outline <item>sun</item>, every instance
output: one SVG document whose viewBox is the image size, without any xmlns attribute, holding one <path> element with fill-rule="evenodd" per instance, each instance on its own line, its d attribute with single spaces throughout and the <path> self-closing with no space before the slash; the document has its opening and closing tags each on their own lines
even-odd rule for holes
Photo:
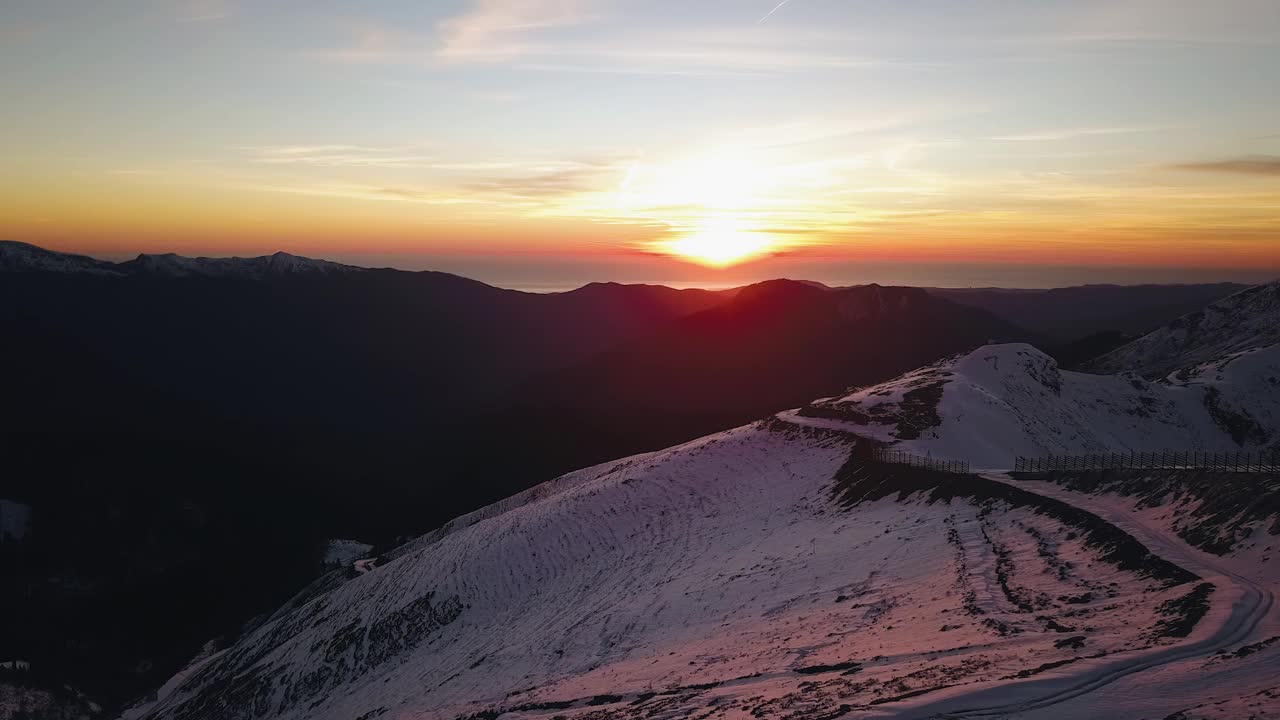
<svg viewBox="0 0 1280 720">
<path fill-rule="evenodd" d="M 773 249 L 774 243 L 768 235 L 744 228 L 741 223 L 732 218 L 715 217 L 707 219 L 697 228 L 678 238 L 660 243 L 662 250 L 669 254 L 711 267 L 725 267 L 743 262 L 768 253 Z"/>
<path fill-rule="evenodd" d="M 619 207 L 651 213 L 676 230 L 674 237 L 649 243 L 650 248 L 678 258 L 711 267 L 726 267 L 764 255 L 776 249 L 778 244 L 775 238 L 750 226 L 749 221 L 762 213 L 774 173 L 763 158 L 745 148 L 723 147 L 682 158 L 672 162 L 645 166 L 633 164 L 619 189 Z"/>
</svg>

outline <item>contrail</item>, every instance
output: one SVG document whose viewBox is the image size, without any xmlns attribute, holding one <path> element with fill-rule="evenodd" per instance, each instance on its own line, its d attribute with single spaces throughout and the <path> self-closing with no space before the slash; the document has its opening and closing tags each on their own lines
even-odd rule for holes
<svg viewBox="0 0 1280 720">
<path fill-rule="evenodd" d="M 782 0 L 771 10 L 757 21 L 757 24 L 762 23 L 791 1 L 789 0 Z"/>
</svg>

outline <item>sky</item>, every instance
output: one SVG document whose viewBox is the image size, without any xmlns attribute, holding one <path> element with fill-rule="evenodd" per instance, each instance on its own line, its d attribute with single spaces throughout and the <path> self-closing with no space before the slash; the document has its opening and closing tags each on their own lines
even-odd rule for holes
<svg viewBox="0 0 1280 720">
<path fill-rule="evenodd" d="M 1280 276 L 1280 8 L 1276 0 L 642 0 L 280 0 L 254 3 L 241 0 L 5 0 L 0 18 L 0 237 L 111 259 L 150 251 L 219 256 L 287 252 L 360 264 L 447 270 L 513 288 L 559 289 L 595 279 L 714 286 L 781 275 L 844 283 L 1047 286 L 1092 282 L 1259 280 Z"/>
</svg>

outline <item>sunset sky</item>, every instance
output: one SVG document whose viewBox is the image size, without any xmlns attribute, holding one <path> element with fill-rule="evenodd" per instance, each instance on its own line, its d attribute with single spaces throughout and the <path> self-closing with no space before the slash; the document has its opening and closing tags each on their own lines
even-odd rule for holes
<svg viewBox="0 0 1280 720">
<path fill-rule="evenodd" d="M 115 259 L 145 252 L 252 256 L 279 250 L 364 264 L 442 269 L 513 287 L 555 288 L 595 279 L 715 284 L 785 275 L 834 282 L 1043 285 L 1073 282 L 1267 278 L 1280 275 L 1280 6 L 1276 0 L 971 0 L 658 0 L 138 1 L 6 0 L 0 14 L 0 237 Z"/>
</svg>

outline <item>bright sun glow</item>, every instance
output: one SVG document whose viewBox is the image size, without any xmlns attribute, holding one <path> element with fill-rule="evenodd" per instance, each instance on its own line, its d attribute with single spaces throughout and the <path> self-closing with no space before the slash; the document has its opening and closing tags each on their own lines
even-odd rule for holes
<svg viewBox="0 0 1280 720">
<path fill-rule="evenodd" d="M 744 229 L 740 223 L 731 218 L 710 218 L 698 229 L 677 239 L 661 243 L 659 248 L 670 254 L 712 267 L 726 267 L 767 253 L 774 248 L 774 243 L 768 235 Z"/>
<path fill-rule="evenodd" d="M 619 206 L 632 211 L 651 211 L 676 228 L 677 238 L 654 242 L 650 246 L 661 252 L 711 267 L 724 267 L 764 255 L 777 248 L 777 241 L 768 234 L 754 231 L 745 220 L 764 212 L 768 204 L 767 194 L 775 174 L 764 159 L 747 149 L 729 147 L 703 153 L 669 163 L 633 165 L 619 189 Z"/>
</svg>

